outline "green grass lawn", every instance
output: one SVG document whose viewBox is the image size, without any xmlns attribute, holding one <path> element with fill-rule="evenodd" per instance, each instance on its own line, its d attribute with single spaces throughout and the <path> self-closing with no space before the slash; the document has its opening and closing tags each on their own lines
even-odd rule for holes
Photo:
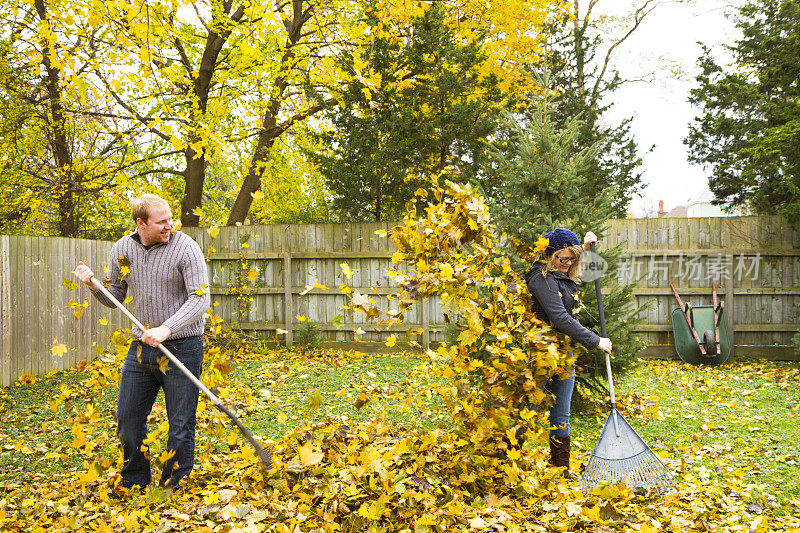
<svg viewBox="0 0 800 533">
<path fill-rule="evenodd" d="M 618 377 L 617 388 L 620 409 L 650 447 L 667 455 L 666 461 L 679 478 L 686 475 L 706 477 L 724 485 L 726 476 L 741 476 L 745 484 L 758 487 L 763 500 L 751 503 L 783 514 L 800 496 L 800 476 L 796 475 L 800 452 L 800 432 L 796 409 L 800 402 L 800 363 L 739 362 L 716 368 L 690 366 L 679 362 L 647 361 Z M 282 350 L 248 355 L 232 365 L 231 387 L 221 387 L 220 394 L 224 403 L 235 410 L 246 426 L 265 439 L 279 439 L 297 426 L 323 420 L 330 416 L 346 417 L 356 422 L 382 416 L 394 426 L 409 428 L 446 426 L 449 419 L 436 390 L 443 385 L 427 358 L 418 354 L 364 354 L 357 352 L 319 351 L 305 354 Z M 93 363 L 84 370 L 57 373 L 30 384 L 17 384 L 0 392 L 0 492 L 43 478 L 83 469 L 79 453 L 66 453 L 95 446 L 112 460 L 117 456 L 113 416 L 118 377 L 107 369 L 119 366 L 119 360 L 113 363 Z M 599 402 L 594 408 L 573 412 L 572 429 L 575 451 L 581 463 L 587 461 L 609 411 Z M 225 446 L 219 435 L 198 432 L 198 449 Z M 159 399 L 153 417 L 163 419 L 163 399 Z"/>
<path fill-rule="evenodd" d="M 654 403 L 658 409 L 657 415 L 636 416 L 628 419 L 647 444 L 654 450 L 668 452 L 670 459 L 680 466 L 679 473 L 690 470 L 724 485 L 726 476 L 742 476 L 746 485 L 762 487 L 763 500 L 760 505 L 791 511 L 791 499 L 800 499 L 800 478 L 797 474 L 800 455 L 800 421 L 797 414 L 800 401 L 800 365 L 796 362 L 771 362 L 743 361 L 716 367 L 699 367 L 675 361 L 648 361 L 640 364 L 615 382 L 621 409 L 626 410 L 625 395 L 635 395 L 634 402 Z M 577 436 L 588 459 L 599 432 L 602 417 L 579 413 L 573 417 L 572 432 Z"/>
</svg>

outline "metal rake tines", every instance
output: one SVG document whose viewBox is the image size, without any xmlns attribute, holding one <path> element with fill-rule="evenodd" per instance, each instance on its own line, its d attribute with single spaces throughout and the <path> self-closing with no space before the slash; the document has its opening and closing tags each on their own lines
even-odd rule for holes
<svg viewBox="0 0 800 533">
<path fill-rule="evenodd" d="M 666 492 L 678 485 L 671 473 L 655 453 L 649 449 L 633 457 L 621 459 L 608 459 L 593 455 L 587 465 L 580 484 L 586 491 L 604 482 L 616 484 L 621 482 L 631 489 L 638 487 L 651 488 L 661 493 Z"/>
</svg>

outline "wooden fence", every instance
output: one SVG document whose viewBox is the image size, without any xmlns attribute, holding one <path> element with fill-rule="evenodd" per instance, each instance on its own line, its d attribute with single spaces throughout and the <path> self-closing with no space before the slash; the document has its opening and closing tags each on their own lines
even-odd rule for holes
<svg viewBox="0 0 800 533">
<path fill-rule="evenodd" d="M 419 341 L 426 344 L 431 340 L 444 340 L 441 304 L 437 299 L 416 307 L 406 314 L 404 325 L 393 328 L 391 332 L 381 332 L 373 325 L 366 323 L 362 314 L 342 308 L 350 299 L 338 288 L 343 284 L 373 298 L 382 312 L 389 309 L 388 296 L 396 290 L 396 284 L 387 274 L 395 248 L 389 236 L 395 223 L 376 223 L 244 226 L 219 228 L 219 233 L 193 229 L 187 231 L 200 245 L 209 260 L 212 298 L 217 313 L 228 323 L 234 323 L 242 329 L 272 334 L 283 329 L 279 341 L 292 344 L 295 330 L 303 326 L 304 321 L 313 320 L 327 341 L 383 341 L 389 334 L 422 329 Z M 348 280 L 342 269 L 343 262 L 352 272 L 352 278 Z M 354 337 L 354 331 L 359 328 L 365 332 Z"/>
<path fill-rule="evenodd" d="M 606 247 L 621 246 L 624 251 L 617 279 L 606 279 L 604 283 L 639 281 L 634 292 L 636 303 L 645 304 L 644 321 L 637 332 L 649 346 L 646 354 L 675 355 L 669 314 L 676 305 L 670 283 L 693 305 L 711 304 L 711 282 L 717 283 L 719 296 L 725 300 L 729 331 L 735 331 L 735 343 L 741 346 L 741 355 L 755 354 L 786 358 L 792 356 L 791 339 L 800 327 L 800 235 L 779 217 L 690 218 L 611 220 L 601 240 Z M 365 324 L 362 316 L 339 308 L 348 301 L 337 287 L 345 282 L 340 263 L 346 262 L 356 275 L 347 284 L 376 300 L 381 311 L 390 308 L 386 297 L 396 286 L 386 274 L 394 248 L 389 237 L 394 223 L 279 225 L 222 228 L 214 238 L 207 231 L 195 230 L 191 233 L 207 253 L 211 269 L 213 299 L 226 323 L 236 321 L 241 329 L 272 332 L 284 329 L 286 343 L 292 343 L 292 331 L 302 324 L 297 317 L 316 321 L 328 340 L 352 340 L 354 328 L 366 331 L 357 338 L 366 341 L 381 341 L 390 333 L 377 331 Z M 403 329 L 423 329 L 422 343 L 444 340 L 444 321 L 440 302 L 433 300 L 408 315 Z M 307 291 L 314 283 L 328 287 L 327 291 L 317 288 Z M 238 284 L 244 291 L 230 290 Z"/>
<path fill-rule="evenodd" d="M 711 305 L 711 285 L 714 281 L 725 304 L 729 332 L 734 332 L 735 351 L 740 355 L 757 355 L 763 357 L 792 358 L 794 350 L 788 346 L 800 327 L 800 233 L 793 231 L 786 221 L 778 217 L 751 217 L 611 220 L 605 236 L 605 246 L 623 245 L 624 256 L 620 275 L 625 279 L 639 279 L 639 285 L 634 294 L 638 304 L 647 303 L 639 333 L 649 346 L 647 354 L 674 355 L 670 313 L 677 305 L 669 284 L 673 283 L 683 299 L 697 305 Z"/>
<path fill-rule="evenodd" d="M 71 273 L 79 259 L 95 267 L 105 264 L 111 243 L 76 239 L 0 236 L 0 384 L 6 387 L 27 372 L 37 377 L 55 369 L 66 369 L 80 361 L 94 359 L 99 347 L 105 346 L 110 332 L 120 325 L 119 313 L 93 302 L 87 288 L 78 288 L 71 282 L 78 282 Z M 52 348 L 62 346 L 66 351 L 62 354 Z M 99 324 L 103 318 L 109 325 Z"/>
<path fill-rule="evenodd" d="M 386 275 L 394 248 L 390 238 L 394 223 L 355 223 L 349 224 L 282 225 L 223 227 L 216 231 L 186 228 L 207 255 L 214 309 L 227 323 L 236 323 L 237 327 L 291 344 L 304 319 L 316 321 L 327 341 L 383 341 L 393 331 L 402 343 L 404 331 L 421 329 L 421 344 L 445 340 L 443 312 L 440 301 L 432 300 L 406 314 L 406 324 L 380 333 L 359 314 L 341 307 L 349 301 L 339 288 L 342 283 L 372 297 L 383 312 L 392 305 L 387 296 L 394 292 L 395 282 Z M 670 311 L 676 306 L 669 282 L 693 305 L 710 305 L 711 282 L 715 280 L 725 304 L 730 331 L 735 331 L 736 354 L 794 358 L 790 340 L 800 327 L 800 236 L 778 217 L 612 220 L 601 238 L 605 247 L 620 245 L 624 251 L 618 280 L 604 279 L 604 283 L 639 279 L 635 302 L 645 305 L 644 320 L 637 333 L 649 344 L 646 354 L 674 356 Z M 37 376 L 94 357 L 97 346 L 106 344 L 108 333 L 123 322 L 119 313 L 101 306 L 93 298 L 79 321 L 68 302 L 83 303 L 89 292 L 85 288 L 71 289 L 63 283 L 80 258 L 102 273 L 111 243 L 71 239 L 1 236 L 0 241 L 0 380 L 5 387 L 27 371 Z M 54 341 L 67 347 L 66 355 L 56 356 L 52 351 Z M 352 279 L 345 279 L 342 262 L 354 273 Z M 97 323 L 103 317 L 109 326 Z M 359 327 L 364 334 L 353 334 Z"/>
</svg>

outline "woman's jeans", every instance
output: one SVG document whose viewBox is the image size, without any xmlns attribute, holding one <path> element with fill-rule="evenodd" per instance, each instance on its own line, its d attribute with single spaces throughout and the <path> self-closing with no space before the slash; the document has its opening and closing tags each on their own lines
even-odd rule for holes
<svg viewBox="0 0 800 533">
<path fill-rule="evenodd" d="M 147 435 L 147 420 L 160 389 L 163 389 L 169 425 L 167 450 L 175 452 L 163 465 L 160 483 L 176 487 L 179 481 L 192 471 L 194 459 L 196 413 L 199 390 L 160 350 L 136 340 L 131 344 L 123 367 L 116 414 L 124 461 L 121 473 L 123 486 L 130 487 L 134 485 L 147 486 L 151 480 L 150 462 L 148 456 L 141 450 L 143 441 Z M 164 346 L 198 378 L 202 370 L 203 356 L 203 344 L 200 336 L 164 341 Z M 161 372 L 158 361 L 165 358 L 166 372 Z"/>
<path fill-rule="evenodd" d="M 571 401 L 574 389 L 575 379 L 575 370 L 573 366 L 568 377 L 564 379 L 560 379 L 554 376 L 544 384 L 543 390 L 553 394 L 555 398 L 555 403 L 550 408 L 550 437 L 565 437 L 570 435 L 569 426 L 569 422 L 571 411 Z"/>
</svg>

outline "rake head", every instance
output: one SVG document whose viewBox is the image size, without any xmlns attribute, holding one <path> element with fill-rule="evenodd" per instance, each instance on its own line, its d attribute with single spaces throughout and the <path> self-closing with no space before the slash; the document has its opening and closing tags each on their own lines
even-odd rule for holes
<svg viewBox="0 0 800 533">
<path fill-rule="evenodd" d="M 641 487 L 654 490 L 661 494 L 677 486 L 677 482 L 658 456 L 653 452 L 618 411 L 614 408 L 609 415 L 579 484 L 585 492 L 604 482 L 615 484 L 622 482 L 630 489 Z"/>
</svg>

